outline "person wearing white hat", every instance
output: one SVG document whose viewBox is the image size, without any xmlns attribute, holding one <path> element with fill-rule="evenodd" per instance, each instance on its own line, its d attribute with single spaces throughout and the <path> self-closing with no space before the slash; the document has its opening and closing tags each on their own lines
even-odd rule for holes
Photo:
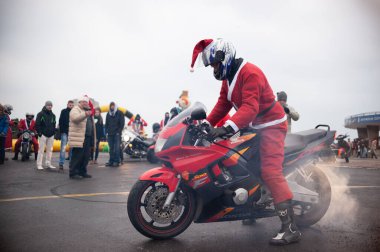
<svg viewBox="0 0 380 252">
<path fill-rule="evenodd" d="M 68 139 L 68 143 L 70 147 L 72 152 L 69 167 L 70 168 L 69 175 L 70 179 L 74 179 L 91 178 L 91 175 L 87 174 L 87 170 L 86 168 L 89 160 L 93 137 L 95 134 L 95 128 L 93 122 L 93 112 L 90 107 L 89 103 L 90 101 L 87 96 L 82 96 L 78 101 L 78 105 L 74 106 L 70 112 L 69 130 Z"/>
</svg>

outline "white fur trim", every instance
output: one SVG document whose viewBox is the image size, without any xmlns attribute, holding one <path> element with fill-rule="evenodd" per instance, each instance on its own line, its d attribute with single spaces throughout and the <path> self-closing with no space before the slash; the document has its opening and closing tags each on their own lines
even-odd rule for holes
<svg viewBox="0 0 380 252">
<path fill-rule="evenodd" d="M 227 120 L 224 126 L 231 126 L 234 130 L 234 132 L 237 132 L 239 129 L 235 123 L 231 120 Z"/>
<path fill-rule="evenodd" d="M 255 129 L 260 129 L 276 125 L 281 123 L 287 120 L 287 116 L 285 115 L 283 118 L 271 121 L 266 123 L 255 125 L 250 124 L 251 127 Z"/>
<path fill-rule="evenodd" d="M 240 66 L 233 79 L 230 85 L 228 85 L 228 92 L 227 97 L 228 101 L 232 101 L 231 100 L 232 93 L 236 84 L 236 81 L 238 76 L 240 72 L 240 71 L 247 62 L 243 61 Z M 228 80 L 227 81 L 228 83 Z"/>
</svg>

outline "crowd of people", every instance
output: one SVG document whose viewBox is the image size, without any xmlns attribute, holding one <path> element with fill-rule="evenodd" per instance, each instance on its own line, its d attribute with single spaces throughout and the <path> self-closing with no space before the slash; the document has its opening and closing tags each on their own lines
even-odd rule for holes
<svg viewBox="0 0 380 252">
<path fill-rule="evenodd" d="M 352 141 L 348 138 L 348 143 L 350 147 L 351 150 L 350 155 L 351 156 L 359 158 L 369 158 L 373 159 L 373 158 L 377 159 L 378 158 L 376 152 L 377 145 L 378 143 L 378 139 L 374 138 L 375 139 L 369 139 L 357 138 Z"/>
</svg>

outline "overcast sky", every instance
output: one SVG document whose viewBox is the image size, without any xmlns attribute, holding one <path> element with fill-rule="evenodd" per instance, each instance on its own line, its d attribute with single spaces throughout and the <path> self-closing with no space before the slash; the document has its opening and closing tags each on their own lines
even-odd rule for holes
<svg viewBox="0 0 380 252">
<path fill-rule="evenodd" d="M 53 109 L 57 116 L 68 100 L 86 94 L 105 104 L 114 101 L 134 113 L 140 113 L 150 124 L 160 121 L 166 111 L 173 107 L 182 90 L 189 90 L 191 101 L 202 101 L 211 110 L 217 99 L 221 83 L 215 80 L 211 68 L 199 68 L 193 74 L 189 72 L 192 50 L 200 39 L 222 37 L 234 43 L 238 55 L 259 66 L 265 73 L 274 91 L 285 90 L 288 94 L 288 101 L 301 115 L 300 121 L 293 124 L 293 131 L 308 129 L 319 123 L 327 123 L 342 133 L 348 132 L 356 137 L 356 132 L 343 129 L 344 118 L 349 115 L 363 112 L 380 111 L 380 1 L 373 0 L 253 1 L 129 1 L 32 0 L 0 0 L 0 103 L 11 103 L 14 108 L 14 117 L 24 116 L 27 111 L 38 113 L 46 100 L 53 100 Z"/>
</svg>

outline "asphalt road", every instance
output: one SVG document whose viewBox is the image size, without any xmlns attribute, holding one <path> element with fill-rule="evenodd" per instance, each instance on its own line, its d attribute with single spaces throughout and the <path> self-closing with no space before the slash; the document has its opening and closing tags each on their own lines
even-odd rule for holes
<svg viewBox="0 0 380 252">
<path fill-rule="evenodd" d="M 35 163 L 9 160 L 4 166 L 0 166 L 0 251 L 209 251 L 366 251 L 380 251 L 380 162 L 372 161 L 353 160 L 349 165 L 341 162 L 323 168 L 328 173 L 333 185 L 333 200 L 327 214 L 319 223 L 302 231 L 303 237 L 300 243 L 282 247 L 273 247 L 268 244 L 268 239 L 277 231 L 279 224 L 277 218 L 262 219 L 252 226 L 244 226 L 239 222 L 232 222 L 205 224 L 192 224 L 184 233 L 173 239 L 165 241 L 153 241 L 139 234 L 132 226 L 127 215 L 126 202 L 128 193 L 139 174 L 154 166 L 142 161 L 131 161 L 118 168 L 106 168 L 103 164 L 89 166 L 89 172 L 94 178 L 80 181 L 69 180 L 66 166 L 66 173 L 46 172 L 39 172 L 34 169 Z M 101 163 L 104 163 L 106 156 L 102 155 Z M 57 160 L 56 153 L 53 160 Z"/>
</svg>

